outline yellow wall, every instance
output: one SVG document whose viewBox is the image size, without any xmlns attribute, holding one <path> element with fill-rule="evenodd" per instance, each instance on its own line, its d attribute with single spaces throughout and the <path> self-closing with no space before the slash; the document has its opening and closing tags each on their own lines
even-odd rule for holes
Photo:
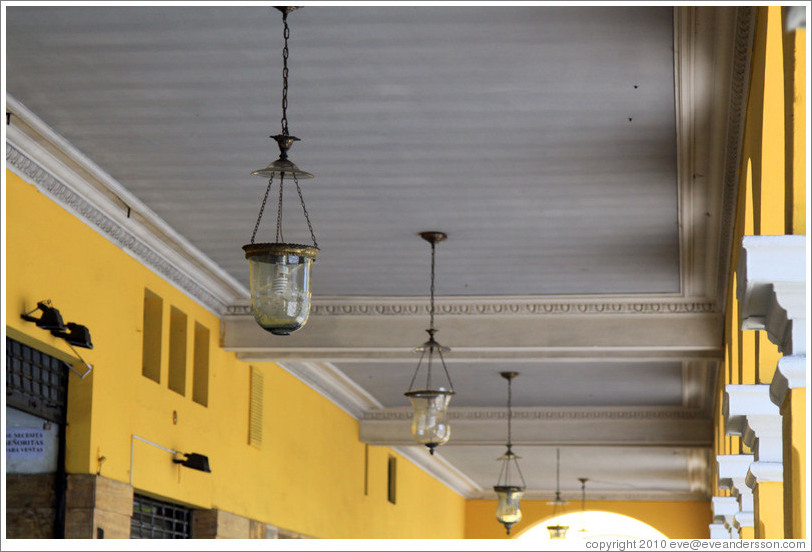
<svg viewBox="0 0 812 552">
<path fill-rule="evenodd" d="M 712 521 L 711 507 L 709 502 L 657 501 L 584 501 L 585 510 L 609 512 L 629 516 L 649 525 L 671 538 L 680 539 L 709 539 L 709 525 Z M 553 516 L 553 506 L 542 500 L 521 500 L 523 519 L 512 529 L 510 537 L 505 534 L 504 526 L 495 519 L 496 500 L 469 500 L 466 505 L 466 538 L 503 539 L 519 536 L 524 531 Z"/>
<path fill-rule="evenodd" d="M 70 375 L 66 464 L 69 473 L 95 473 L 124 482 L 130 482 L 131 444 L 134 451 L 132 477 L 136 491 L 203 508 L 217 508 L 309 535 L 324 538 L 461 538 L 464 530 L 464 499 L 401 457 L 398 463 L 398 494 L 395 506 L 387 501 L 387 462 L 392 449 L 369 447 L 369 495 L 364 494 L 364 445 L 358 441 L 358 422 L 273 363 L 253 365 L 264 375 L 264 421 L 261 448 L 248 445 L 250 366 L 218 347 L 219 319 L 11 172 L 7 171 L 6 317 L 8 335 L 64 358 L 74 358 L 64 341 L 20 318 L 21 313 L 32 310 L 38 301 L 50 298 L 65 320 L 88 326 L 95 349 L 79 351 L 95 369 L 84 379 Z M 160 384 L 142 375 L 143 300 L 145 287 L 163 299 L 163 345 Z M 184 397 L 167 387 L 169 308 L 178 308 L 188 316 L 186 393 Z M 209 398 L 207 407 L 192 401 L 193 330 L 197 322 L 210 330 Z M 133 434 L 171 449 L 208 455 L 213 473 L 208 474 L 174 465 L 169 453 L 132 438 Z"/>
</svg>

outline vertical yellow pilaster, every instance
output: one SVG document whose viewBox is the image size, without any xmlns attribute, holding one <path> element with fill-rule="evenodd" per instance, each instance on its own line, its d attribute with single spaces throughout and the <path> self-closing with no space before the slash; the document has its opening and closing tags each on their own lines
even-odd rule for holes
<svg viewBox="0 0 812 552">
<path fill-rule="evenodd" d="M 785 85 L 785 151 L 786 215 L 785 234 L 805 234 L 806 220 L 806 183 L 805 179 L 806 169 L 806 131 L 805 127 L 806 113 L 806 28 L 786 31 L 783 36 L 783 65 Z"/>
<path fill-rule="evenodd" d="M 780 5 L 759 9 L 757 26 L 763 34 L 764 43 L 759 43 L 754 52 L 754 65 L 763 63 L 763 102 L 761 115 L 760 170 L 758 176 L 754 175 L 755 231 L 757 235 L 783 235 L 785 231 L 785 188 L 783 184 L 785 177 L 785 140 L 784 123 L 785 119 L 784 104 L 783 43 L 782 12 Z"/>
<path fill-rule="evenodd" d="M 764 539 L 784 539 L 783 491 L 783 482 L 759 482 L 754 490 L 755 528 L 755 538 Z"/>
<path fill-rule="evenodd" d="M 770 341 L 765 331 L 752 332 L 756 333 L 757 345 L 757 379 L 755 383 L 769 384 L 773 379 L 778 362 L 782 356 L 777 346 Z"/>
<path fill-rule="evenodd" d="M 806 463 L 806 389 L 801 387 L 789 390 L 785 398 L 781 410 L 783 422 L 784 458 L 784 500 L 785 518 L 783 538 L 806 539 L 806 480 L 807 476 Z"/>
<path fill-rule="evenodd" d="M 759 383 L 757 375 L 758 371 L 757 354 L 757 339 L 756 332 L 750 331 L 739 331 L 740 339 L 740 348 L 741 384 L 752 384 Z"/>
<path fill-rule="evenodd" d="M 743 539 L 754 539 L 755 537 L 755 527 L 742 527 L 740 530 L 740 538 Z"/>
</svg>

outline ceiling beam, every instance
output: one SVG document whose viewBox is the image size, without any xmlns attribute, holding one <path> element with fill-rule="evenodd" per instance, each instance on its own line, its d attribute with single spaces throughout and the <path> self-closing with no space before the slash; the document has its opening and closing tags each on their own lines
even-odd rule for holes
<svg viewBox="0 0 812 552">
<path fill-rule="evenodd" d="M 519 446 L 576 446 L 635 446 L 704 447 L 713 445 L 713 420 L 704 413 L 678 408 L 636 408 L 624 407 L 602 408 L 597 407 L 583 408 L 558 407 L 554 408 L 521 407 L 513 409 L 512 428 L 513 443 Z M 502 445 L 505 440 L 507 416 L 504 408 L 464 408 L 449 408 L 449 421 L 454 445 Z M 398 407 L 365 412 L 360 424 L 360 438 L 362 442 L 374 445 L 395 446 L 414 444 L 410 429 L 412 409 Z"/>
<path fill-rule="evenodd" d="M 709 310 L 693 310 L 693 304 L 656 301 L 623 304 L 623 309 L 612 310 L 613 302 L 579 302 L 566 311 L 557 311 L 549 304 L 551 311 L 531 314 L 527 302 L 502 301 L 503 311 L 478 314 L 479 303 L 471 302 L 467 310 L 460 309 L 457 314 L 437 316 L 438 341 L 451 348 L 446 361 L 515 361 L 533 359 L 607 360 L 630 359 L 686 360 L 721 358 L 723 321 L 720 314 Z M 355 314 L 333 314 L 316 308 L 304 329 L 290 336 L 274 337 L 262 330 L 248 312 L 232 309 L 221 319 L 223 348 L 237 353 L 239 358 L 246 361 L 275 361 L 296 360 L 329 361 L 343 360 L 364 361 L 373 359 L 377 362 L 414 360 L 413 349 L 424 341 L 428 319 L 420 312 L 424 301 L 404 302 L 404 308 L 389 313 L 382 302 L 363 313 L 356 307 Z M 514 304 L 516 315 L 510 311 Z"/>
</svg>

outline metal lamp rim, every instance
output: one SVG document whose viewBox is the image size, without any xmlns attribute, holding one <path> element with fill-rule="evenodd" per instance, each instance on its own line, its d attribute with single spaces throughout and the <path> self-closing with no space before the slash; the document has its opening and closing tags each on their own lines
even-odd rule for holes
<svg viewBox="0 0 812 552">
<path fill-rule="evenodd" d="M 311 245 L 288 243 L 255 243 L 242 246 L 246 258 L 267 254 L 286 255 L 301 256 L 315 261 L 319 248 Z"/>
<path fill-rule="evenodd" d="M 441 395 L 450 396 L 456 393 L 452 390 L 436 390 L 427 389 L 423 390 L 417 390 L 405 392 L 404 395 L 408 397 L 429 398 L 433 398 Z"/>
<path fill-rule="evenodd" d="M 494 491 L 498 493 L 501 492 L 509 493 L 512 492 L 523 492 L 525 489 L 525 487 L 519 486 L 497 486 L 499 485 L 493 487 Z"/>
</svg>

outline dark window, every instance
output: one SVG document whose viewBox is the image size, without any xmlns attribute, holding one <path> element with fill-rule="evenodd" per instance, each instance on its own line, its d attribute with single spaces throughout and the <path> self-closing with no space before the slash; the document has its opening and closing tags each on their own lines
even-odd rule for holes
<svg viewBox="0 0 812 552">
<path fill-rule="evenodd" d="M 60 360 L 7 337 L 6 342 L 6 391 L 7 405 L 57 423 L 64 424 L 66 420 L 68 376 L 70 368 L 66 363 Z"/>
<path fill-rule="evenodd" d="M 142 375 L 160 384 L 162 335 L 163 299 L 149 290 L 145 288 L 142 337 Z"/>
<path fill-rule="evenodd" d="M 182 506 L 160 501 L 141 495 L 135 494 L 133 500 L 133 514 L 131 522 L 131 539 L 186 539 L 191 538 L 191 510 Z"/>
</svg>

